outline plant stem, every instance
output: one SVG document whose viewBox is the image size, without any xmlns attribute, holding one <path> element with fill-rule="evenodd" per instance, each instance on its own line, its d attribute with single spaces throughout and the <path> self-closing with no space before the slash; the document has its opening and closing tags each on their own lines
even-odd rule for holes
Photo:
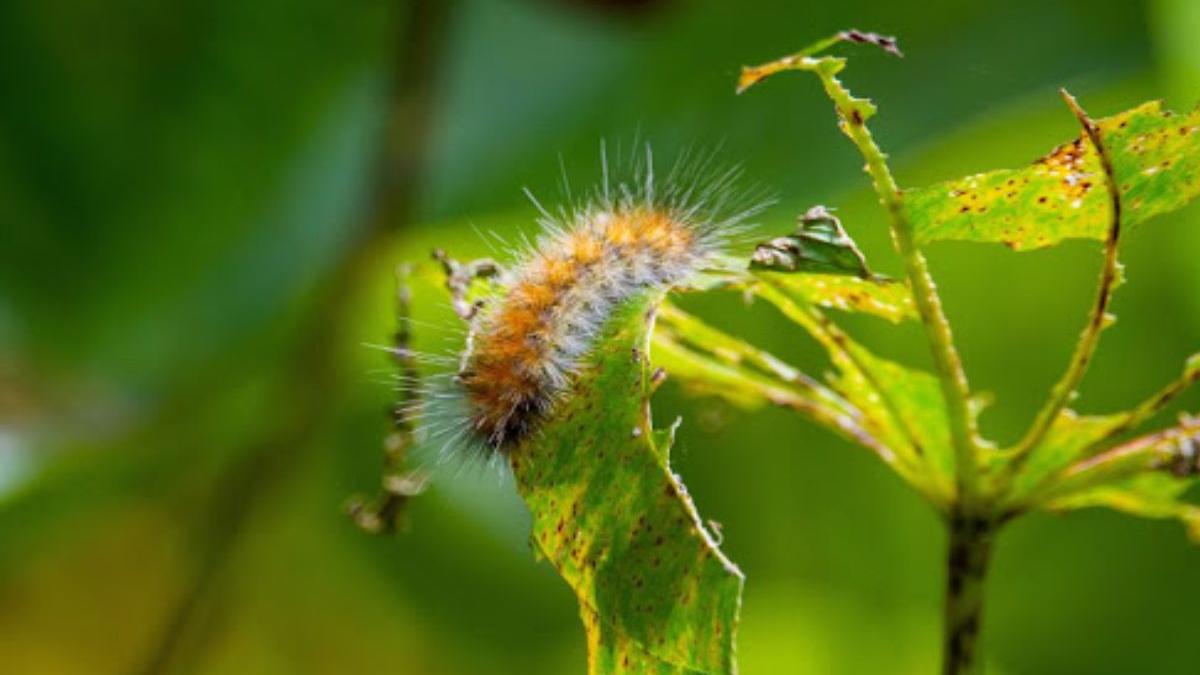
<svg viewBox="0 0 1200 675">
<path fill-rule="evenodd" d="M 876 113 L 875 106 L 868 100 L 854 97 L 835 76 L 845 67 L 845 59 L 830 57 L 812 58 L 807 50 L 771 63 L 743 69 L 739 84 L 739 92 L 781 70 L 805 70 L 817 75 L 838 113 L 841 129 L 855 145 L 866 162 L 865 169 L 882 204 L 889 214 L 894 244 L 904 264 L 916 307 L 924 325 L 946 405 L 956 461 L 956 491 L 960 500 L 971 504 L 979 493 L 978 436 L 974 418 L 969 409 L 969 386 L 960 358 L 954 345 L 949 324 L 924 257 L 916 246 L 911 224 L 903 210 L 902 194 L 887 165 L 886 155 L 876 143 L 865 122 Z"/>
<path fill-rule="evenodd" d="M 1101 333 L 1109 320 L 1107 312 L 1115 289 L 1121 282 L 1121 271 L 1117 256 L 1121 231 L 1121 197 L 1110 155 L 1103 141 L 1099 127 L 1064 88 L 1060 92 L 1068 106 L 1074 113 L 1097 154 L 1103 173 L 1110 202 L 1110 222 L 1104 247 L 1105 259 L 1089 319 L 1081 334 L 1066 371 L 1053 388 L 1050 397 L 1039 411 L 1031 427 L 1012 452 L 1013 456 L 1006 469 L 1006 479 L 1018 473 L 1033 450 L 1043 440 L 1055 421 L 1074 395 L 1085 374 L 1098 345 Z"/>
<path fill-rule="evenodd" d="M 945 404 L 955 457 L 955 493 L 950 511 L 944 629 L 945 633 L 943 675 L 970 675 L 980 673 L 982 666 L 977 657 L 985 579 L 996 521 L 976 515 L 986 510 L 980 487 L 979 436 L 970 406 L 970 389 L 944 310 L 924 257 L 916 244 L 912 226 L 903 208 L 903 196 L 887 164 L 886 158 L 865 123 L 877 110 L 869 100 L 855 98 L 835 76 L 845 67 L 845 59 L 829 57 L 814 58 L 815 54 L 837 42 L 828 39 L 798 53 L 763 65 L 743 69 L 738 89 L 739 93 L 774 73 L 786 70 L 801 70 L 816 73 L 837 111 L 840 127 L 866 160 L 865 170 L 890 218 L 894 245 L 903 262 L 917 309 L 925 328 Z"/>
<path fill-rule="evenodd" d="M 984 585 L 990 559 L 992 542 L 996 525 L 986 520 L 959 513 L 949 520 L 949 538 L 947 560 L 947 576 L 944 612 L 943 675 L 976 675 L 983 672 L 983 663 L 979 656 L 979 643 L 984 595 Z"/>
</svg>

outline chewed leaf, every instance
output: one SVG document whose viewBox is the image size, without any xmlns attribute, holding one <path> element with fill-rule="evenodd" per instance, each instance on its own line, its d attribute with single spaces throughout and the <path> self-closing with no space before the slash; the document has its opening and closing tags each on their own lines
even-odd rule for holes
<svg viewBox="0 0 1200 675">
<path fill-rule="evenodd" d="M 790 272 L 818 272 L 830 274 L 847 274 L 866 279 L 872 277 L 864 256 L 844 229 L 839 219 L 823 206 L 817 205 L 800 216 L 796 233 L 758 244 L 752 256 L 750 268 L 754 270 L 766 270 Z"/>
<path fill-rule="evenodd" d="M 742 573 L 718 550 L 682 484 L 670 469 L 648 416 L 651 375 L 647 366 L 648 334 L 659 293 L 636 296 L 620 307 L 609 321 L 567 395 L 560 402 L 540 432 L 511 451 L 511 463 L 518 487 L 532 514 L 532 542 L 537 552 L 551 562 L 577 595 L 588 634 L 590 673 L 734 673 L 733 643 L 742 586 Z"/>
<path fill-rule="evenodd" d="M 1022 169 L 993 171 L 905 192 L 904 209 L 913 224 L 918 243 L 948 240 L 1004 243 L 1017 251 L 1052 246 L 1068 238 L 1105 239 L 1108 208 L 1103 172 L 1094 148 L 1082 136 Z M 1200 194 L 1200 109 L 1184 116 L 1164 111 L 1157 100 L 1097 122 L 1106 148 L 1111 156 L 1122 203 L 1122 222 L 1129 226 L 1179 208 Z"/>
<path fill-rule="evenodd" d="M 1059 510 L 1069 510 L 1093 507 L 1105 507 L 1140 517 L 1163 519 L 1179 519 L 1187 528 L 1189 536 L 1200 544 L 1200 505 L 1185 500 L 1185 494 L 1197 481 L 1196 477 L 1182 477 L 1163 472 L 1135 475 L 1116 484 L 1104 485 L 1051 502 L 1049 508 Z"/>
<path fill-rule="evenodd" d="M 814 304 L 843 311 L 873 314 L 895 323 L 917 317 L 910 289 L 905 283 L 874 274 L 869 269 L 864 255 L 844 229 L 839 219 L 823 206 L 814 206 L 801 216 L 795 233 L 760 243 L 756 248 L 750 262 L 750 278 L 767 279 Z"/>
<path fill-rule="evenodd" d="M 599 615 L 587 605 L 580 605 L 581 618 L 584 623 L 588 646 L 588 672 L 593 674 L 598 673 L 627 673 L 641 675 L 704 675 L 702 671 L 666 662 L 646 651 L 645 647 L 628 635 L 601 621 Z"/>
<path fill-rule="evenodd" d="M 758 276 L 771 279 L 773 283 L 786 287 L 796 294 L 819 306 L 842 311 L 864 313 L 876 316 L 894 323 L 917 319 L 917 314 L 910 289 L 905 282 L 883 279 L 864 279 L 851 276 L 828 274 L 784 274 L 773 272 L 758 272 Z"/>
</svg>

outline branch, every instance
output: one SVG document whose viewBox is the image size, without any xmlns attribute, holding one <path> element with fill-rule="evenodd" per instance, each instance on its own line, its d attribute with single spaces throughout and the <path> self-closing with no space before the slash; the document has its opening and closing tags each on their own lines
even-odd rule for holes
<svg viewBox="0 0 1200 675">
<path fill-rule="evenodd" d="M 1200 352 L 1189 358 L 1185 365 L 1183 373 L 1174 381 L 1170 383 L 1127 413 L 1122 421 L 1088 449 L 1084 454 L 1091 454 L 1088 450 L 1136 428 L 1165 408 L 1167 404 L 1183 393 L 1200 379 Z"/>
<path fill-rule="evenodd" d="M 407 264 L 401 264 L 396 268 L 395 329 L 390 353 L 400 374 L 399 397 L 392 412 L 392 431 L 386 438 L 384 445 L 385 452 L 381 491 L 375 498 L 369 499 L 361 495 L 351 496 L 346 510 L 356 524 L 364 530 L 373 534 L 394 533 L 405 527 L 406 507 L 410 499 L 423 493 L 429 484 L 429 474 L 420 470 L 408 470 L 406 456 L 415 443 L 416 409 L 419 374 L 415 357 L 410 347 L 411 337 L 411 292 L 408 283 L 412 268 Z"/>
</svg>

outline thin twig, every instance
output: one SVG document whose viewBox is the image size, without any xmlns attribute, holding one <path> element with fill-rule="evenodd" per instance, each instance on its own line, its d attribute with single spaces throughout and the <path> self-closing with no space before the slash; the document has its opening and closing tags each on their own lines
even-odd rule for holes
<svg viewBox="0 0 1200 675">
<path fill-rule="evenodd" d="M 371 500 L 359 495 L 352 497 L 347 506 L 347 511 L 357 525 L 365 531 L 375 534 L 388 534 L 397 532 L 405 526 L 405 509 L 410 499 L 424 492 L 428 485 L 429 475 L 424 471 L 408 468 L 407 456 L 415 441 L 419 373 L 414 355 L 411 349 L 411 291 L 408 282 L 412 267 L 406 263 L 398 266 L 396 271 L 395 328 L 390 352 L 402 382 L 398 399 L 391 410 L 392 430 L 383 443 L 385 452 L 380 494 Z"/>
<path fill-rule="evenodd" d="M 1182 374 L 1174 381 L 1170 383 L 1126 413 L 1120 423 L 1112 428 L 1101 438 L 1084 450 L 1080 455 L 1087 456 L 1093 454 L 1095 448 L 1123 434 L 1136 428 L 1164 409 L 1172 401 L 1200 380 L 1200 353 L 1190 359 Z"/>
</svg>

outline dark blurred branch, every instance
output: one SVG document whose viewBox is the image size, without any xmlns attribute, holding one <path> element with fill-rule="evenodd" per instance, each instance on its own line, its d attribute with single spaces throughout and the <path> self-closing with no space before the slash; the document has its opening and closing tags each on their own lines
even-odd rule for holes
<svg viewBox="0 0 1200 675">
<path fill-rule="evenodd" d="M 455 2 L 448 0 L 409 0 L 406 15 L 396 17 L 396 30 L 392 37 L 389 117 L 371 188 L 368 219 L 335 268 L 297 333 L 300 337 L 284 363 L 276 400 L 289 402 L 291 413 L 282 419 L 270 414 L 271 423 L 238 454 L 240 458 L 220 481 L 199 527 L 200 566 L 182 600 L 164 625 L 162 636 L 136 671 L 147 675 L 190 671 L 215 616 L 215 603 L 210 602 L 228 557 L 257 506 L 300 462 L 331 407 L 329 393 L 337 390 L 336 350 L 347 299 L 367 280 L 361 276 L 370 266 L 363 264 L 387 235 L 413 218 L 420 177 L 426 160 L 426 146 L 440 59 Z"/>
<path fill-rule="evenodd" d="M 417 407 L 419 403 L 419 373 L 414 355 L 410 348 L 411 336 L 411 293 L 408 281 L 412 267 L 406 263 L 398 266 L 396 273 L 395 321 L 396 327 L 390 352 L 400 376 L 399 395 L 392 412 L 392 430 L 385 440 L 384 466 L 380 494 L 372 500 L 358 494 L 351 498 L 347 506 L 348 513 L 359 527 L 372 534 L 393 533 L 405 528 L 406 507 L 410 499 L 422 493 L 428 485 L 428 473 L 408 468 L 408 453 L 415 441 Z"/>
<path fill-rule="evenodd" d="M 454 0 L 410 0 L 407 22 L 398 26 L 391 46 L 394 56 L 391 70 L 390 97 L 384 143 L 378 158 L 371 198 L 372 210 L 368 233 L 370 238 L 399 228 L 413 217 L 415 202 L 428 152 L 426 141 L 431 123 L 441 55 L 453 9 L 458 3 Z"/>
</svg>

